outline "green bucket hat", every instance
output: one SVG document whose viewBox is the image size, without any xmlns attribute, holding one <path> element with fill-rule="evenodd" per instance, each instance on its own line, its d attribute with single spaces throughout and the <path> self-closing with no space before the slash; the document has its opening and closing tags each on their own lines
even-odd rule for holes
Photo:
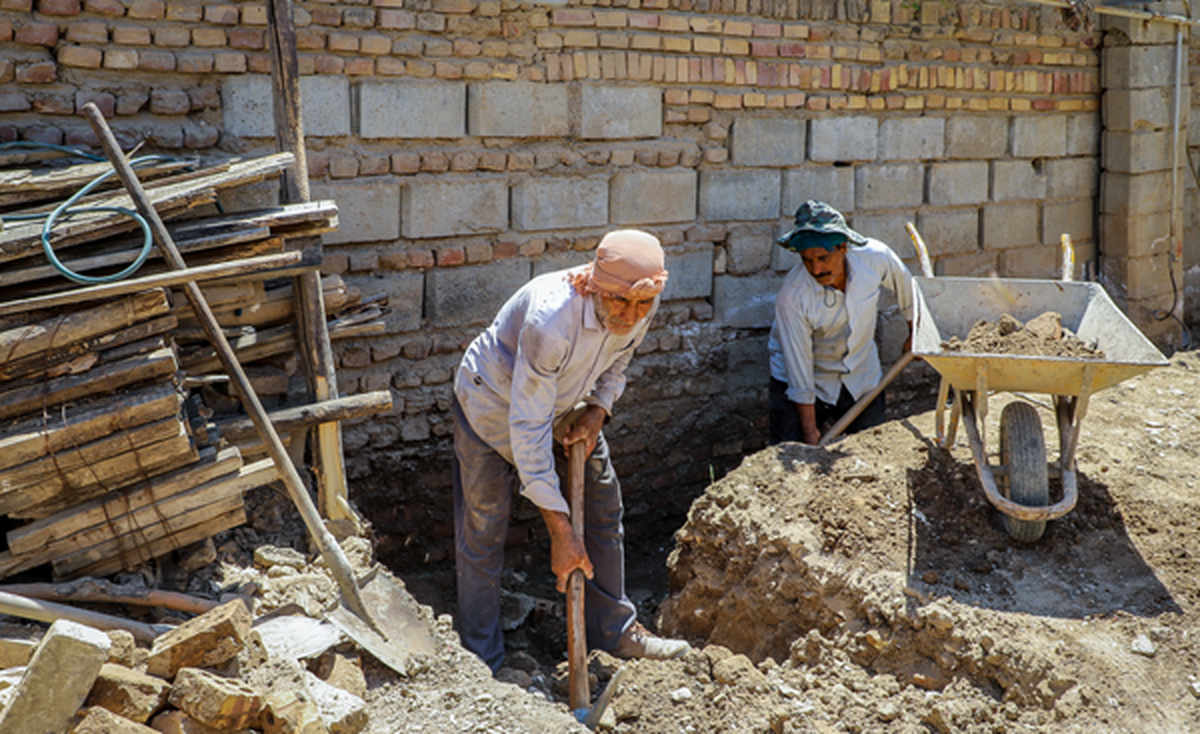
<svg viewBox="0 0 1200 734">
<path fill-rule="evenodd" d="M 800 205 L 795 214 L 794 219 L 795 226 L 776 240 L 777 244 L 787 249 L 798 252 L 815 247 L 832 250 L 845 241 L 849 241 L 856 245 L 866 244 L 867 238 L 848 227 L 842 214 L 826 203 L 815 200 L 809 200 Z"/>
</svg>

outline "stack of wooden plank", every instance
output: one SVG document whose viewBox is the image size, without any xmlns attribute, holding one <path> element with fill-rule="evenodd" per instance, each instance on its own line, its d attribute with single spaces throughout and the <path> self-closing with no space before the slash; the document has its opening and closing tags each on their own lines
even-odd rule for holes
<svg viewBox="0 0 1200 734">
<path fill-rule="evenodd" d="M 298 366 L 292 276 L 320 267 L 319 235 L 336 227 L 336 204 L 324 201 L 227 214 L 219 211 L 220 196 L 263 180 L 291 164 L 291 155 L 282 154 L 201 168 L 169 161 L 138 169 L 145 188 L 189 266 L 185 273 L 169 271 L 155 248 L 140 270 L 115 283 L 81 286 L 63 277 L 42 250 L 42 220 L 25 216 L 43 214 L 110 166 L 106 163 L 72 163 L 0 170 L 0 476 L 0 513 L 7 528 L 7 548 L 0 553 L 0 578 L 49 564 L 56 579 L 108 574 L 137 565 L 246 522 L 242 493 L 277 479 L 273 461 L 258 458 L 257 440 L 244 432 L 237 439 L 248 451 L 222 437 L 219 421 L 240 418 L 240 402 L 225 387 L 229 381 L 181 294 L 183 278 L 197 279 L 235 346 L 239 359 L 272 401 L 285 407 Z M 137 259 L 142 238 L 129 236 L 138 225 L 115 208 L 135 209 L 123 190 L 101 188 L 79 202 L 88 209 L 56 220 L 50 239 L 59 259 L 76 273 L 92 277 L 122 270 Z M 322 283 L 331 336 L 378 332 L 383 303 L 365 302 L 338 277 L 326 277 Z"/>
</svg>

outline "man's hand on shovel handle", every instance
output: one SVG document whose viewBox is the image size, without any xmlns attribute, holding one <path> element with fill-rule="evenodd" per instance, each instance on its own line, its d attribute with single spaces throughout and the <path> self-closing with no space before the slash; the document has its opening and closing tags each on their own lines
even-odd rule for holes
<svg viewBox="0 0 1200 734">
<path fill-rule="evenodd" d="M 583 441 L 585 446 L 585 457 L 590 456 L 595 447 L 599 435 L 603 427 L 606 414 L 602 407 L 590 404 L 588 408 L 582 415 L 568 430 L 563 439 L 564 449 L 569 453 L 571 444 Z"/>
<path fill-rule="evenodd" d="M 551 537 L 551 565 L 557 579 L 557 590 L 561 593 L 566 593 L 568 579 L 573 571 L 577 569 L 582 570 L 586 578 L 592 579 L 594 575 L 593 567 L 582 542 L 575 535 L 571 526 L 570 519 L 566 514 L 542 509 L 542 514 Z"/>
</svg>

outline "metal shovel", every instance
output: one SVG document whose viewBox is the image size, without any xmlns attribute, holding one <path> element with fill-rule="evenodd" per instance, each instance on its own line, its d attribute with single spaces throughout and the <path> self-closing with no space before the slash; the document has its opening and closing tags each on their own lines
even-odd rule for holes
<svg viewBox="0 0 1200 734">
<path fill-rule="evenodd" d="M 421 668 L 420 658 L 434 651 L 432 631 L 417 615 L 417 605 L 402 587 L 384 573 L 372 573 L 364 594 L 342 549 L 325 526 L 284 446 L 198 285 L 190 281 L 184 284 L 186 295 L 207 337 L 216 350 L 220 360 L 277 468 L 290 497 L 300 513 L 308 530 L 341 590 L 341 603 L 362 624 L 347 624 L 348 615 L 336 608 L 328 617 L 348 635 L 382 662 L 403 675 L 411 675 Z M 88 102 L 83 109 L 106 154 L 142 216 L 148 222 L 165 261 L 171 269 L 184 270 L 187 265 L 96 105 Z M 369 596 L 375 608 L 373 614 L 366 604 L 364 596 Z"/>
</svg>

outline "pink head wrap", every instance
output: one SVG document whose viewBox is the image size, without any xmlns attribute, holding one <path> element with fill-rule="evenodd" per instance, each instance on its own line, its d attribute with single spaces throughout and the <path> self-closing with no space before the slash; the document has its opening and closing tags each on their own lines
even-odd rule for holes
<svg viewBox="0 0 1200 734">
<path fill-rule="evenodd" d="M 589 295 L 596 292 L 636 299 L 648 299 L 658 296 L 665 286 L 668 274 L 664 267 L 664 254 L 658 239 L 652 234 L 639 230 L 628 229 L 611 231 L 603 237 L 599 245 L 593 262 L 571 271 L 567 276 L 575 290 L 582 295 Z"/>
</svg>

